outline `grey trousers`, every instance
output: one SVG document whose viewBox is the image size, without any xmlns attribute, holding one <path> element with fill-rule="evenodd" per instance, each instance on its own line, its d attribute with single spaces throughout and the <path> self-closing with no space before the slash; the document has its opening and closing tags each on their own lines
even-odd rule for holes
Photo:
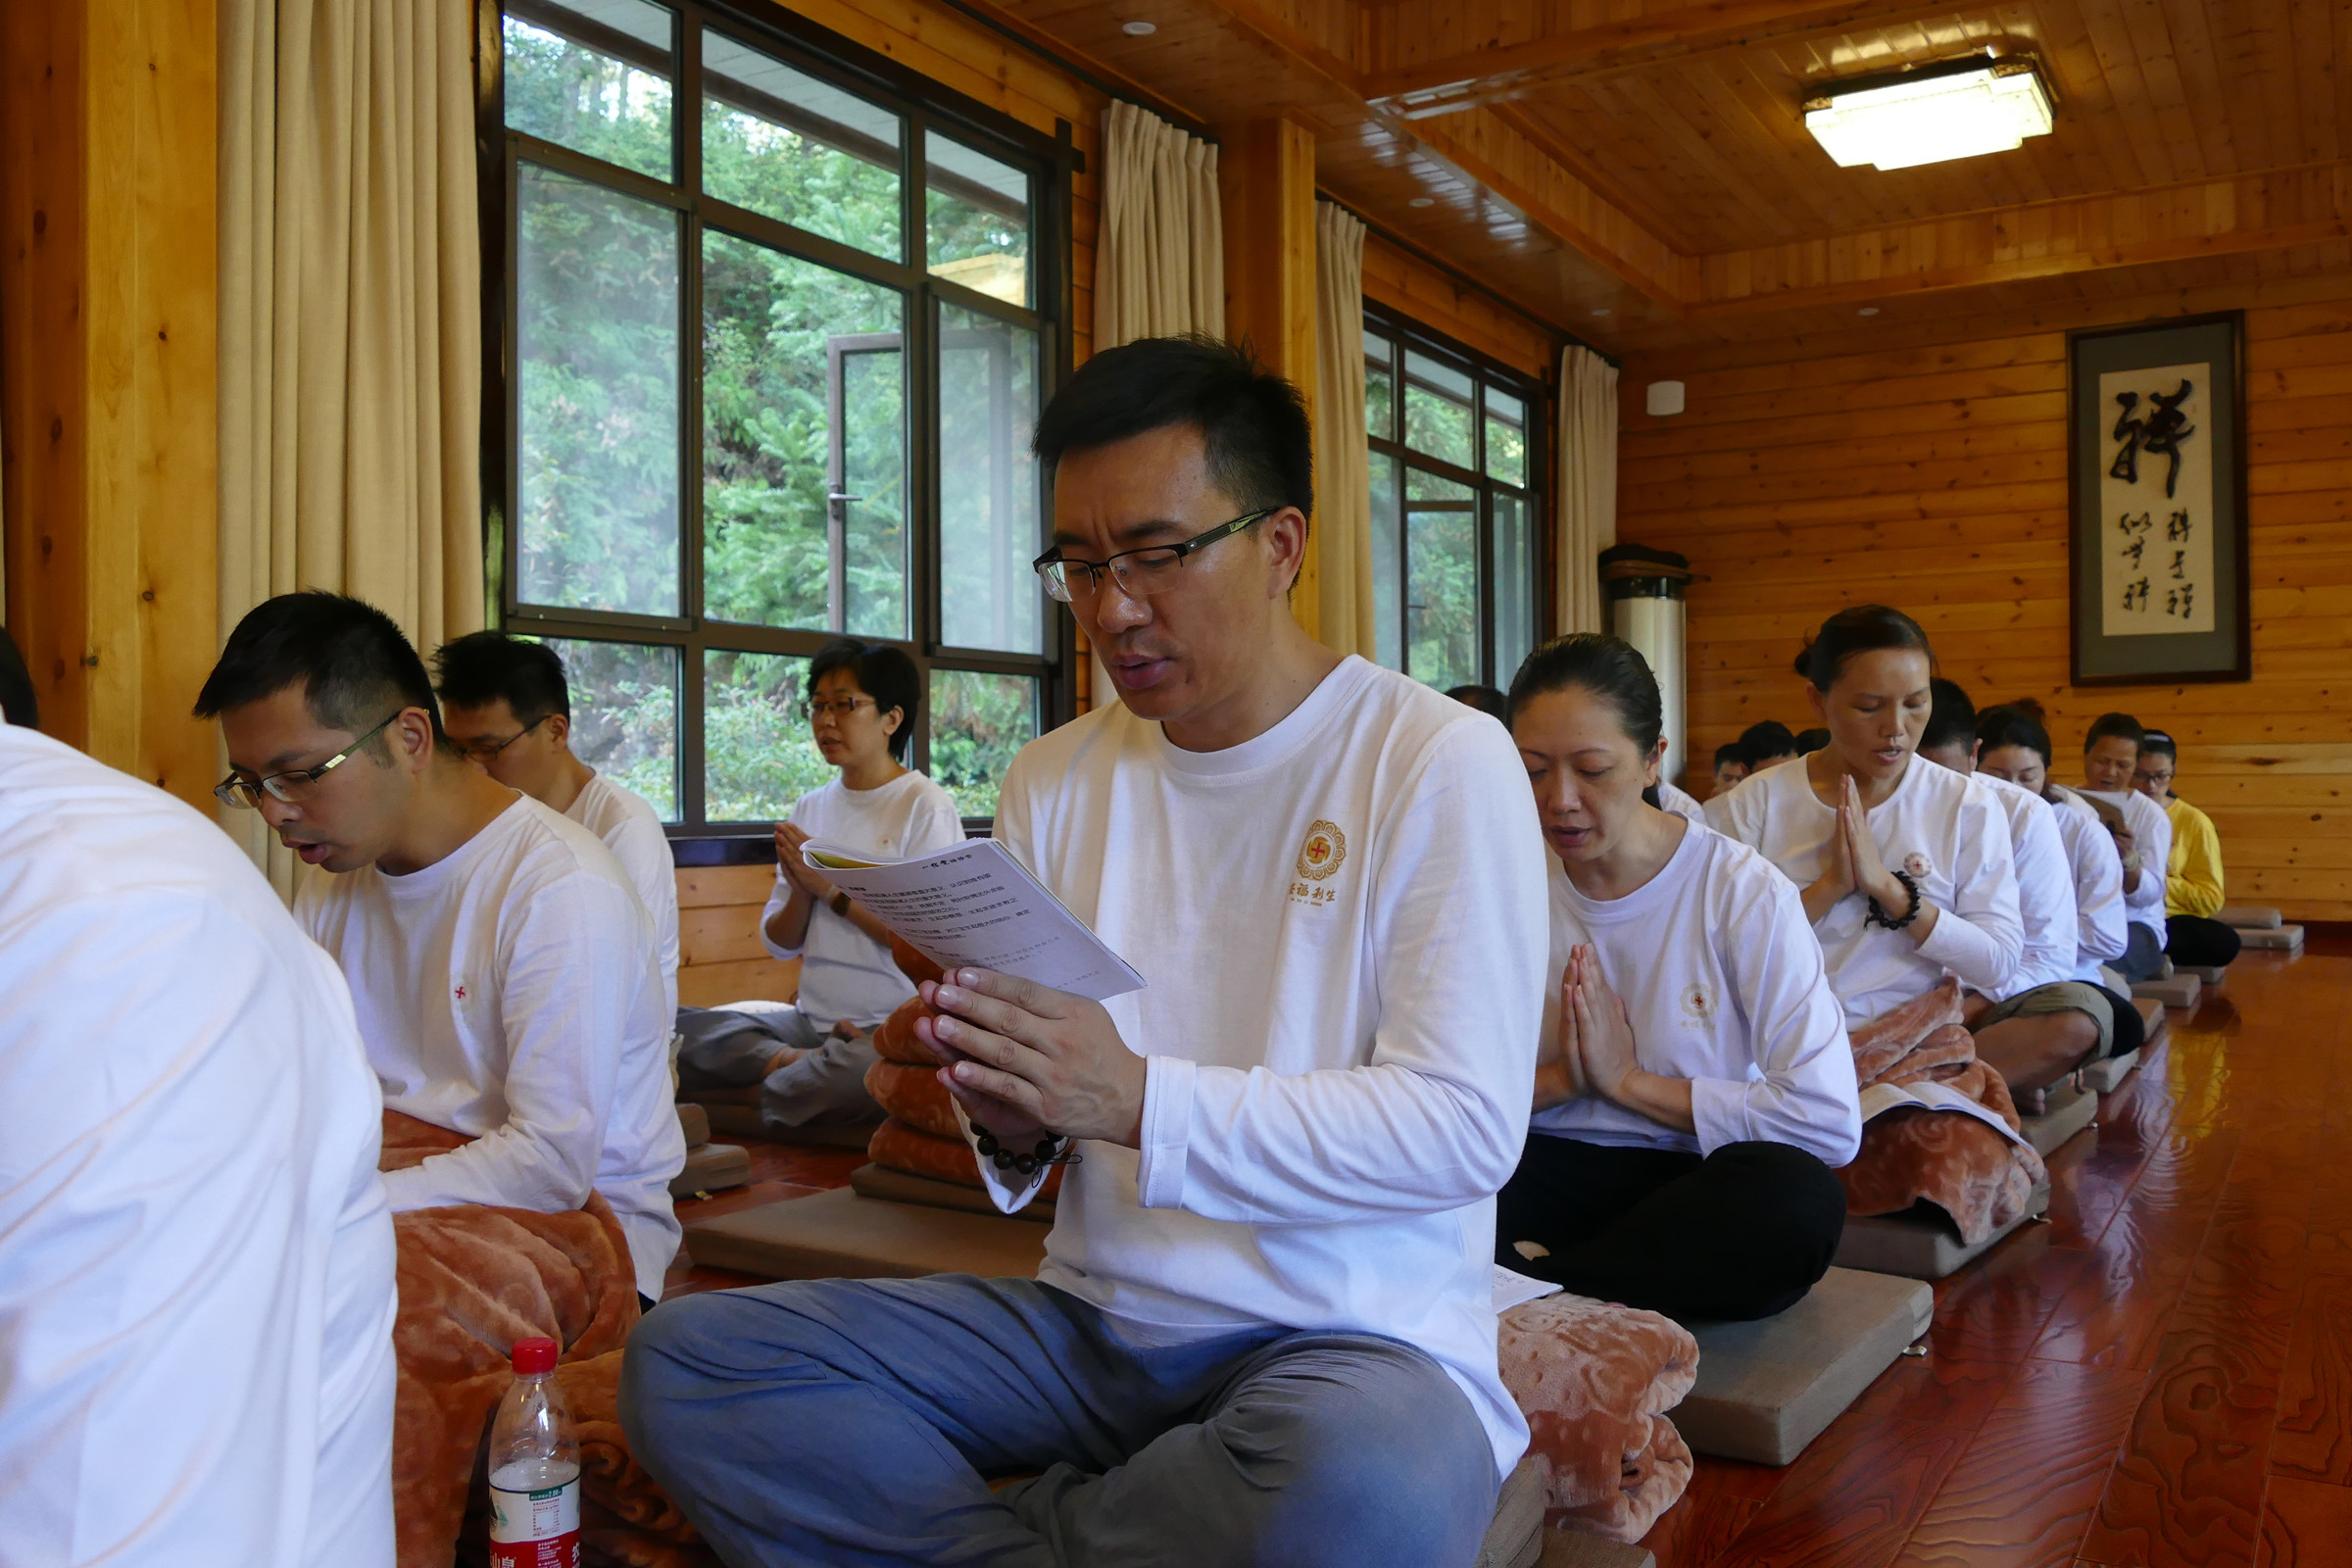
<svg viewBox="0 0 2352 1568">
<path fill-rule="evenodd" d="M 781 1128 L 877 1121 L 884 1113 L 865 1089 L 864 1076 L 877 1057 L 869 1035 L 843 1039 L 821 1031 L 797 1008 L 752 1013 L 680 1007 L 677 1026 L 683 1038 L 676 1062 L 681 1091 L 760 1086 L 762 1122 Z M 763 1077 L 765 1063 L 784 1047 L 799 1048 L 808 1054 Z"/>
<path fill-rule="evenodd" d="M 632 1450 L 730 1565 L 1017 1565 L 1021 1568 L 1470 1568 L 1493 1517 L 1498 1487 L 1493 1448 L 1470 1401 L 1428 1354 L 1375 1336 L 1251 1329 L 1166 1348 L 1132 1345 L 1093 1306 L 1037 1281 L 937 1276 L 916 1280 L 797 1282 L 680 1298 L 654 1309 L 632 1333 L 622 1371 L 619 1411 Z M 1032 1477 L 992 1493 L 989 1477 Z"/>
</svg>

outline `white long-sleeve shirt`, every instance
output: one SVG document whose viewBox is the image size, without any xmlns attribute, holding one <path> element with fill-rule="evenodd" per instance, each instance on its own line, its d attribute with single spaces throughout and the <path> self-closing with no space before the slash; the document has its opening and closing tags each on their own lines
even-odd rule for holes
<svg viewBox="0 0 2352 1568">
<path fill-rule="evenodd" d="M 1835 1168 L 1849 1163 L 1858 1151 L 1862 1127 L 1853 1058 L 1840 1008 L 1828 984 L 1823 959 L 1794 886 L 1752 849 L 1692 823 L 1669 860 L 1647 884 L 1618 900 L 1594 901 L 1578 892 L 1555 857 L 1549 858 L 1550 948 L 1542 1039 L 1559 1036 L 1559 984 L 1574 946 L 1593 946 L 1603 980 L 1625 1001 L 1642 1069 L 1690 1081 L 1694 1137 L 1594 1097 L 1583 1097 L 1534 1114 L 1535 1131 L 1595 1144 L 1659 1148 L 1705 1153 L 1737 1142 L 1778 1142 L 1805 1150 Z"/>
<path fill-rule="evenodd" d="M 775 886 L 760 919 L 760 942 L 775 958 L 802 958 L 797 1006 L 821 1035 L 842 1019 L 871 1030 L 915 991 L 894 959 L 890 949 L 821 902 L 812 907 L 801 947 L 785 947 L 767 936 L 769 924 L 788 903 L 792 889 L 779 866 Z M 837 779 L 802 796 L 787 818 L 816 840 L 888 859 L 911 858 L 958 845 L 965 839 L 954 797 L 934 780 L 911 769 L 878 788 L 855 792 Z"/>
<path fill-rule="evenodd" d="M 1890 795 L 1865 816 L 1885 865 L 1905 870 L 1919 884 L 1922 900 L 1942 911 L 1927 940 L 1867 923 L 1868 899 L 1858 891 L 1838 901 L 1815 923 L 1832 986 L 1852 1028 L 1934 987 L 1947 971 L 1985 996 L 2004 997 L 2022 954 L 2023 934 L 2008 823 L 2000 807 L 1979 782 L 1914 757 Z M 1768 767 L 1721 797 L 1723 831 L 1761 852 L 1801 889 L 1819 879 L 1838 814 L 1815 795 L 1806 765 Z"/>
<path fill-rule="evenodd" d="M 584 1204 L 592 1189 L 606 1196 L 627 1240 L 640 1293 L 656 1298 L 681 1237 L 666 1186 L 686 1157 L 669 1080 L 669 1034 L 650 919 L 617 860 L 588 830 L 524 796 L 443 860 L 395 877 L 372 867 L 305 882 L 295 911 L 314 938 L 341 964 L 386 1106 L 475 1140 L 383 1178 L 394 1211 L 471 1202 L 558 1213 Z"/>
<path fill-rule="evenodd" d="M 2073 791 L 2052 784 L 2052 808 L 2074 880 L 2078 920 L 2075 965 L 2070 978 L 2100 985 L 2100 968 L 2125 954 L 2128 942 L 2128 926 L 2122 882 L 2121 858 L 2114 840 L 2094 810 Z"/>
<path fill-rule="evenodd" d="M 2142 866 L 2137 889 L 2124 892 L 2128 922 L 2148 928 L 2161 949 L 2167 941 L 2166 885 L 2172 839 L 2171 823 L 2164 809 L 2139 791 L 2104 792 L 2084 790 L 2080 793 L 2122 808 Z"/>
<path fill-rule="evenodd" d="M 0 1566 L 163 1568 L 201 1563 L 274 1568 L 389 1568 L 395 1557 L 390 1484 L 396 1255 L 379 1176 L 380 1104 L 341 976 L 301 933 L 256 869 L 216 826 L 163 793 L 26 729 L 0 729 Z"/>
<path fill-rule="evenodd" d="M 645 799 L 597 773 L 587 782 L 564 814 L 596 835 L 617 858 L 652 920 L 664 993 L 665 1016 L 675 1019 L 680 921 L 674 859 L 659 815 Z"/>
<path fill-rule="evenodd" d="M 1126 1044 L 1148 1060 L 1141 1151 L 1091 1142 L 1067 1173 L 1040 1277 L 1165 1342 L 1257 1324 L 1387 1335 L 1426 1350 L 1474 1402 L 1506 1473 L 1526 1445 L 1525 1421 L 1498 1380 L 1491 1287 L 1495 1193 L 1514 1170 L 1527 1124 L 1547 939 L 1543 842 L 1520 761 L 1501 726 L 1423 686 L 1351 656 L 1271 730 L 1224 752 L 1186 753 L 1120 705 L 1097 710 L 1024 748 L 1004 780 L 995 831 L 1006 847 L 1147 979 L 1149 988 L 1105 1004 Z M 1016 1207 L 1036 1181 L 998 1200 Z"/>
<path fill-rule="evenodd" d="M 2077 969 L 2078 916 L 2072 867 L 2056 820 L 2056 810 L 2035 794 L 2006 780 L 1981 772 L 1972 776 L 2001 807 L 2010 828 L 2023 936 L 2021 958 L 2008 992 L 2011 996 L 2041 985 L 2072 979 Z"/>
</svg>

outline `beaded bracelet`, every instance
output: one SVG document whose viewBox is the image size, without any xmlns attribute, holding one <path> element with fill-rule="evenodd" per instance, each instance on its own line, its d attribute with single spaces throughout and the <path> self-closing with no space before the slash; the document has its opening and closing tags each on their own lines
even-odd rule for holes
<svg viewBox="0 0 2352 1568">
<path fill-rule="evenodd" d="M 1889 930 L 1901 930 L 1916 920 L 1922 908 L 1922 898 L 1917 881 L 1905 870 L 1897 868 L 1890 872 L 1905 889 L 1908 896 L 1908 908 L 1900 919 L 1889 918 L 1875 897 L 1869 899 L 1866 924 L 1875 924 Z"/>
<path fill-rule="evenodd" d="M 1076 1163 L 1080 1158 L 1071 1140 L 1058 1135 L 1048 1135 L 1039 1140 L 1030 1153 L 1016 1153 L 1005 1148 L 994 1134 L 974 1122 L 977 1152 L 982 1157 L 989 1158 L 999 1171 L 1011 1170 L 1026 1177 L 1049 1165 Z"/>
</svg>

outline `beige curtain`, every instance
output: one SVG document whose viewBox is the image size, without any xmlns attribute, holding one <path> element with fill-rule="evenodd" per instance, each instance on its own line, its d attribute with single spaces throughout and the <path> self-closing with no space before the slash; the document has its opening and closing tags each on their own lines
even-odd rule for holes
<svg viewBox="0 0 2352 1568">
<path fill-rule="evenodd" d="M 423 651 L 482 624 L 484 568 L 478 457 L 481 371 L 480 261 L 474 160 L 473 0 L 220 0 L 220 621 L 223 637 L 263 598 L 313 586 L 358 594 L 390 612 Z M 248 811 L 224 817 L 285 891 L 294 866 Z"/>
<path fill-rule="evenodd" d="M 1315 410 L 1316 494 L 1315 533 L 1319 555 L 1319 606 L 1321 641 L 1337 652 L 1376 658 L 1362 318 L 1362 260 L 1365 224 L 1336 203 L 1317 202 L 1317 318 L 1318 393 Z"/>
<path fill-rule="evenodd" d="M 1573 344 L 1563 351 L 1559 399 L 1558 630 L 1562 633 L 1609 630 L 1606 610 L 1600 591 L 1595 557 L 1614 543 L 1617 501 L 1618 369 L 1596 353 Z"/>
<path fill-rule="evenodd" d="M 1223 246 L 1216 147 L 1127 102 L 1112 102 L 1102 122 L 1102 223 L 1097 254 L 1094 348 L 1099 351 L 1140 338 L 1193 332 L 1222 337 L 1225 331 Z"/>
</svg>

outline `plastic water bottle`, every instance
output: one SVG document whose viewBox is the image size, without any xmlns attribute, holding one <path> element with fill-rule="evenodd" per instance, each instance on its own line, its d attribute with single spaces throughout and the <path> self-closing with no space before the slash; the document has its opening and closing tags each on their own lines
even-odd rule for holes
<svg viewBox="0 0 2352 1568">
<path fill-rule="evenodd" d="M 490 1537 L 492 1568 L 580 1568 L 581 1491 L 577 1440 L 553 1373 L 561 1350 L 554 1339 L 535 1338 L 516 1342 L 511 1354 L 514 1380 L 503 1398 L 493 1426 L 489 1455 L 492 1518 Z"/>
</svg>

